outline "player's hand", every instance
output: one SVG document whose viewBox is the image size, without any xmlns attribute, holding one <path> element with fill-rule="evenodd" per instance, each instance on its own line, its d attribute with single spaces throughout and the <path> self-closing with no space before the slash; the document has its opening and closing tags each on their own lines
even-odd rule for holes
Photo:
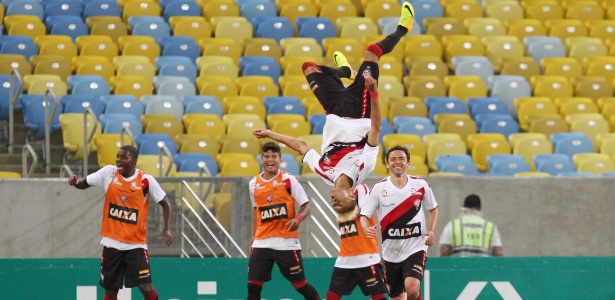
<svg viewBox="0 0 615 300">
<path fill-rule="evenodd" d="M 256 129 L 258 130 L 254 130 L 253 134 L 258 138 L 264 138 L 269 137 L 269 133 L 272 131 L 268 129 Z"/>
<path fill-rule="evenodd" d="M 300 224 L 299 220 L 295 218 L 293 218 L 286 223 L 287 228 L 288 229 L 286 230 L 290 232 L 295 231 L 299 228 L 299 224 Z"/>
<path fill-rule="evenodd" d="M 78 182 L 78 177 L 77 175 L 73 175 L 73 176 L 69 178 L 68 182 L 70 186 L 75 186 Z"/>
<path fill-rule="evenodd" d="M 375 91 L 377 91 L 378 85 L 377 80 L 372 77 L 371 75 L 366 75 L 368 76 L 364 76 L 365 84 L 365 85 L 368 89 L 370 92 Z"/>
<path fill-rule="evenodd" d="M 433 231 L 428 231 L 423 235 L 427 236 L 427 238 L 424 245 L 431 246 L 434 244 L 435 240 L 435 235 Z"/>
<path fill-rule="evenodd" d="M 377 238 L 377 230 L 376 226 L 372 226 L 368 227 L 365 233 L 366 237 L 369 238 Z"/>
<path fill-rule="evenodd" d="M 169 228 L 163 230 L 158 239 L 160 240 L 161 239 L 164 237 L 166 237 L 166 241 L 164 242 L 165 246 L 169 246 L 171 245 L 173 241 L 173 237 L 171 232 Z"/>
</svg>

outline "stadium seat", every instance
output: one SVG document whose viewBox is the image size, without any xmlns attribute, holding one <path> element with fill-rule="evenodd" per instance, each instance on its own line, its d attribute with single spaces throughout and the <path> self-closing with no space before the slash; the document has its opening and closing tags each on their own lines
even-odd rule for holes
<svg viewBox="0 0 615 300">
<path fill-rule="evenodd" d="M 30 95 L 24 94 L 20 96 L 19 100 L 21 104 L 23 112 L 24 123 L 28 131 L 27 135 L 27 139 L 32 140 L 40 140 L 45 138 L 45 129 L 46 123 L 44 99 L 44 95 Z M 52 97 L 49 97 L 48 115 L 51 120 L 49 129 L 51 133 L 60 129 L 61 127 L 59 121 L 60 107 L 55 105 L 55 102 Z"/>
<path fill-rule="evenodd" d="M 65 151 L 64 160 L 79 160 L 88 155 L 95 150 L 93 139 L 96 135 L 101 134 L 102 130 L 95 120 L 89 115 L 87 119 L 87 130 L 84 134 L 84 121 L 85 116 L 81 113 L 62 113 L 58 118 L 62 129 L 63 143 Z M 87 146 L 84 140 L 84 136 L 92 139 L 87 141 Z"/>
</svg>

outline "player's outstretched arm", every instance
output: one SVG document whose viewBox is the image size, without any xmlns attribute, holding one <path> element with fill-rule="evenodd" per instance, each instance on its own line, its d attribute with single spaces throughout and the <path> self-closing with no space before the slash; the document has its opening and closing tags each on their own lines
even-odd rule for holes
<svg viewBox="0 0 615 300">
<path fill-rule="evenodd" d="M 270 138 L 276 141 L 284 144 L 294 150 L 299 152 L 301 155 L 305 155 L 305 153 L 311 149 L 308 144 L 304 141 L 300 139 L 293 137 L 285 135 L 279 134 L 268 129 L 257 129 L 252 133 L 258 138 Z"/>
<path fill-rule="evenodd" d="M 69 184 L 70 185 L 75 187 L 78 189 L 86 189 L 90 187 L 90 186 L 85 179 L 79 179 L 78 176 L 74 175 L 75 176 L 70 177 L 68 182 Z"/>
<path fill-rule="evenodd" d="M 368 134 L 367 143 L 371 146 L 378 146 L 381 127 L 381 113 L 377 88 L 377 81 L 373 77 L 369 76 L 365 76 L 365 84 L 370 94 L 371 102 L 371 108 L 370 112 L 371 126 L 370 130 Z"/>
</svg>

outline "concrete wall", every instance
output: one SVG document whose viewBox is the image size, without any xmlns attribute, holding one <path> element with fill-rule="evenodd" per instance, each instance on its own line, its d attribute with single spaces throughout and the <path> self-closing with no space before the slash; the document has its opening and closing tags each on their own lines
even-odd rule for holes
<svg viewBox="0 0 615 300">
<path fill-rule="evenodd" d="M 440 215 L 436 235 L 438 240 L 442 229 L 449 220 L 456 217 L 466 195 L 472 192 L 480 195 L 483 201 L 484 216 L 498 225 L 504 244 L 504 254 L 510 256 L 615 256 L 615 180 L 610 178 L 511 178 L 489 177 L 427 177 L 438 201 Z M 6 258 L 33 257 L 45 258 L 56 257 L 100 257 L 99 233 L 103 196 L 102 187 L 80 191 L 68 186 L 65 179 L 35 179 L 31 180 L 0 180 L 0 227 L 0 257 Z M 329 188 L 319 178 L 305 177 L 311 180 L 323 195 L 328 195 Z M 430 248 L 430 256 L 437 256 L 437 245 Z M 243 203 L 249 203 L 249 199 L 237 199 Z M 378 179 L 367 180 L 369 186 Z"/>
</svg>

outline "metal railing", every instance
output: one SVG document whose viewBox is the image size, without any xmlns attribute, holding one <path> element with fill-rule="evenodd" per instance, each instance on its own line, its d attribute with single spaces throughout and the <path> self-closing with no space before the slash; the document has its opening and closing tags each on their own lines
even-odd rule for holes
<svg viewBox="0 0 615 300">
<path fill-rule="evenodd" d="M 57 112 L 59 104 L 59 100 L 56 96 L 52 88 L 53 87 L 48 87 L 44 94 L 44 98 L 43 102 L 45 119 L 45 139 L 44 143 L 45 147 L 44 151 L 45 167 L 45 174 L 51 174 L 51 124 Z M 49 105 L 50 103 L 49 98 L 50 94 L 54 100 L 54 106 L 50 116 L 49 112 Z"/>
<path fill-rule="evenodd" d="M 12 154 L 14 150 L 14 128 L 15 124 L 14 117 L 14 108 L 22 92 L 23 81 L 21 75 L 17 69 L 13 69 L 10 71 L 9 84 L 9 128 L 8 153 Z M 15 85 L 17 82 L 17 86 Z"/>
<path fill-rule="evenodd" d="M 100 123 L 96 116 L 95 112 L 89 107 L 84 110 L 83 116 L 83 142 L 82 172 L 83 176 L 88 176 L 88 160 L 90 151 L 89 146 L 93 139 L 97 129 Z M 88 132 L 89 122 L 88 116 L 91 116 L 93 120 L 93 125 L 89 134 Z"/>
<path fill-rule="evenodd" d="M 166 145 L 164 141 L 158 141 L 157 145 L 158 145 L 159 148 L 158 153 L 158 164 L 159 176 L 162 177 L 168 177 L 174 165 L 174 161 L 173 154 L 170 150 Z M 166 155 L 169 159 L 168 166 L 167 164 L 166 171 L 163 165 L 163 156 Z"/>
<path fill-rule="evenodd" d="M 29 178 L 33 175 L 36 168 L 38 164 L 38 158 L 36 153 L 34 149 L 31 145 L 27 144 L 25 144 L 22 149 L 22 177 L 25 178 Z M 32 157 L 32 161 L 33 159 L 32 165 L 28 171 L 27 165 L 28 155 L 29 153 Z"/>
</svg>

